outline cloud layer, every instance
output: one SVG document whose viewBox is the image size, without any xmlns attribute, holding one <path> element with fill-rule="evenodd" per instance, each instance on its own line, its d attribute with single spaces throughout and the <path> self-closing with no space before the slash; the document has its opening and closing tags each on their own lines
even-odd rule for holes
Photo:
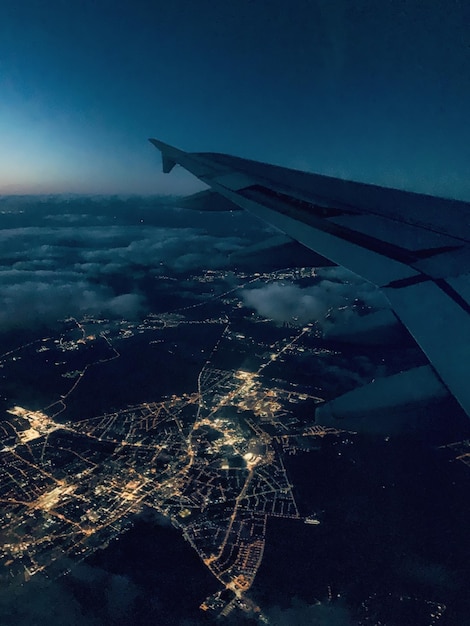
<svg viewBox="0 0 470 626">
<path fill-rule="evenodd" d="M 137 318 L 148 309 L 146 294 L 142 286 L 142 280 L 170 273 L 175 274 L 227 266 L 230 253 L 243 248 L 247 242 L 242 236 L 221 237 L 209 234 L 202 228 L 141 225 L 129 225 L 111 215 L 99 215 L 100 205 L 95 203 L 95 214 L 78 212 L 75 216 L 65 204 L 63 214 L 44 215 L 40 221 L 31 213 L 31 225 L 0 229 L 0 332 L 38 325 L 49 325 L 64 317 L 92 314 L 131 319 Z"/>
</svg>

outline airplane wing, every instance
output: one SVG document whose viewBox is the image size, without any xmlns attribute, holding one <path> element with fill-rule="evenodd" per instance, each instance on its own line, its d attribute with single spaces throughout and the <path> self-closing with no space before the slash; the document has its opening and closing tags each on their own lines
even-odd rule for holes
<svg viewBox="0 0 470 626">
<path fill-rule="evenodd" d="M 187 153 L 155 139 L 149 139 L 162 153 L 163 171 L 168 173 L 177 163 L 196 176 L 224 199 L 225 208 L 243 208 L 271 224 L 302 244 L 334 262 L 347 268 L 380 287 L 388 298 L 395 313 L 408 329 L 426 355 L 442 382 L 470 417 L 470 203 L 309 173 L 216 153 Z"/>
</svg>

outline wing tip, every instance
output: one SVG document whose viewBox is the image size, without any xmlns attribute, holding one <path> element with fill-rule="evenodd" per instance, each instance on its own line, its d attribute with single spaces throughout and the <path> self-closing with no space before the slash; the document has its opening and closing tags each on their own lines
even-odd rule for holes
<svg viewBox="0 0 470 626">
<path fill-rule="evenodd" d="M 175 157 L 180 151 L 174 147 L 159 140 L 154 138 L 149 138 L 148 141 L 157 148 L 161 152 L 162 156 L 162 167 L 163 173 L 170 173 L 171 171 L 177 163 L 177 161 Z"/>
</svg>

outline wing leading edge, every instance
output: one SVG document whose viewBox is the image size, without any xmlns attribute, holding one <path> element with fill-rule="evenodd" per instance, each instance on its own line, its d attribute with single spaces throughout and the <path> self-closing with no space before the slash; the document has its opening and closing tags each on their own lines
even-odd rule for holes
<svg viewBox="0 0 470 626">
<path fill-rule="evenodd" d="M 412 334 L 446 387 L 470 417 L 470 387 L 468 373 L 470 361 L 470 203 L 350 181 L 304 172 L 216 153 L 188 153 L 151 138 L 151 143 L 162 152 L 163 171 L 169 172 L 177 163 L 196 176 L 227 201 L 226 207 L 235 206 L 245 209 L 278 228 L 297 241 L 334 262 L 347 268 L 380 287 L 388 298 L 395 313 Z"/>
</svg>

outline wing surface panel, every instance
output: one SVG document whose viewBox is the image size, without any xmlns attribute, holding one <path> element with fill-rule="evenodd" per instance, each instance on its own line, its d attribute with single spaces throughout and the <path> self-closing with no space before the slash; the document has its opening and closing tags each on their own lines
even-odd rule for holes
<svg viewBox="0 0 470 626">
<path fill-rule="evenodd" d="M 360 212 L 372 213 L 446 234 L 470 242 L 470 203 L 458 200 L 448 199 L 396 189 L 384 187 L 290 169 L 231 156 L 212 153 L 193 153 L 205 160 L 247 175 L 253 178 L 270 182 L 274 188 L 316 200 L 320 205 L 323 201 L 328 206 L 335 206 L 346 209 L 358 208 Z"/>
<path fill-rule="evenodd" d="M 407 250 L 417 252 L 424 250 L 438 249 L 450 247 L 460 246 L 460 242 L 449 236 L 445 235 L 397 221 L 381 216 L 369 214 L 371 215 L 343 215 L 329 218 L 334 223 L 354 231 L 363 233 L 396 246 L 402 247 Z"/>
<path fill-rule="evenodd" d="M 463 274 L 453 278 L 452 276 L 445 281 L 450 285 L 450 287 L 456 291 L 459 295 L 467 304 L 470 309 L 470 274 Z"/>
</svg>

